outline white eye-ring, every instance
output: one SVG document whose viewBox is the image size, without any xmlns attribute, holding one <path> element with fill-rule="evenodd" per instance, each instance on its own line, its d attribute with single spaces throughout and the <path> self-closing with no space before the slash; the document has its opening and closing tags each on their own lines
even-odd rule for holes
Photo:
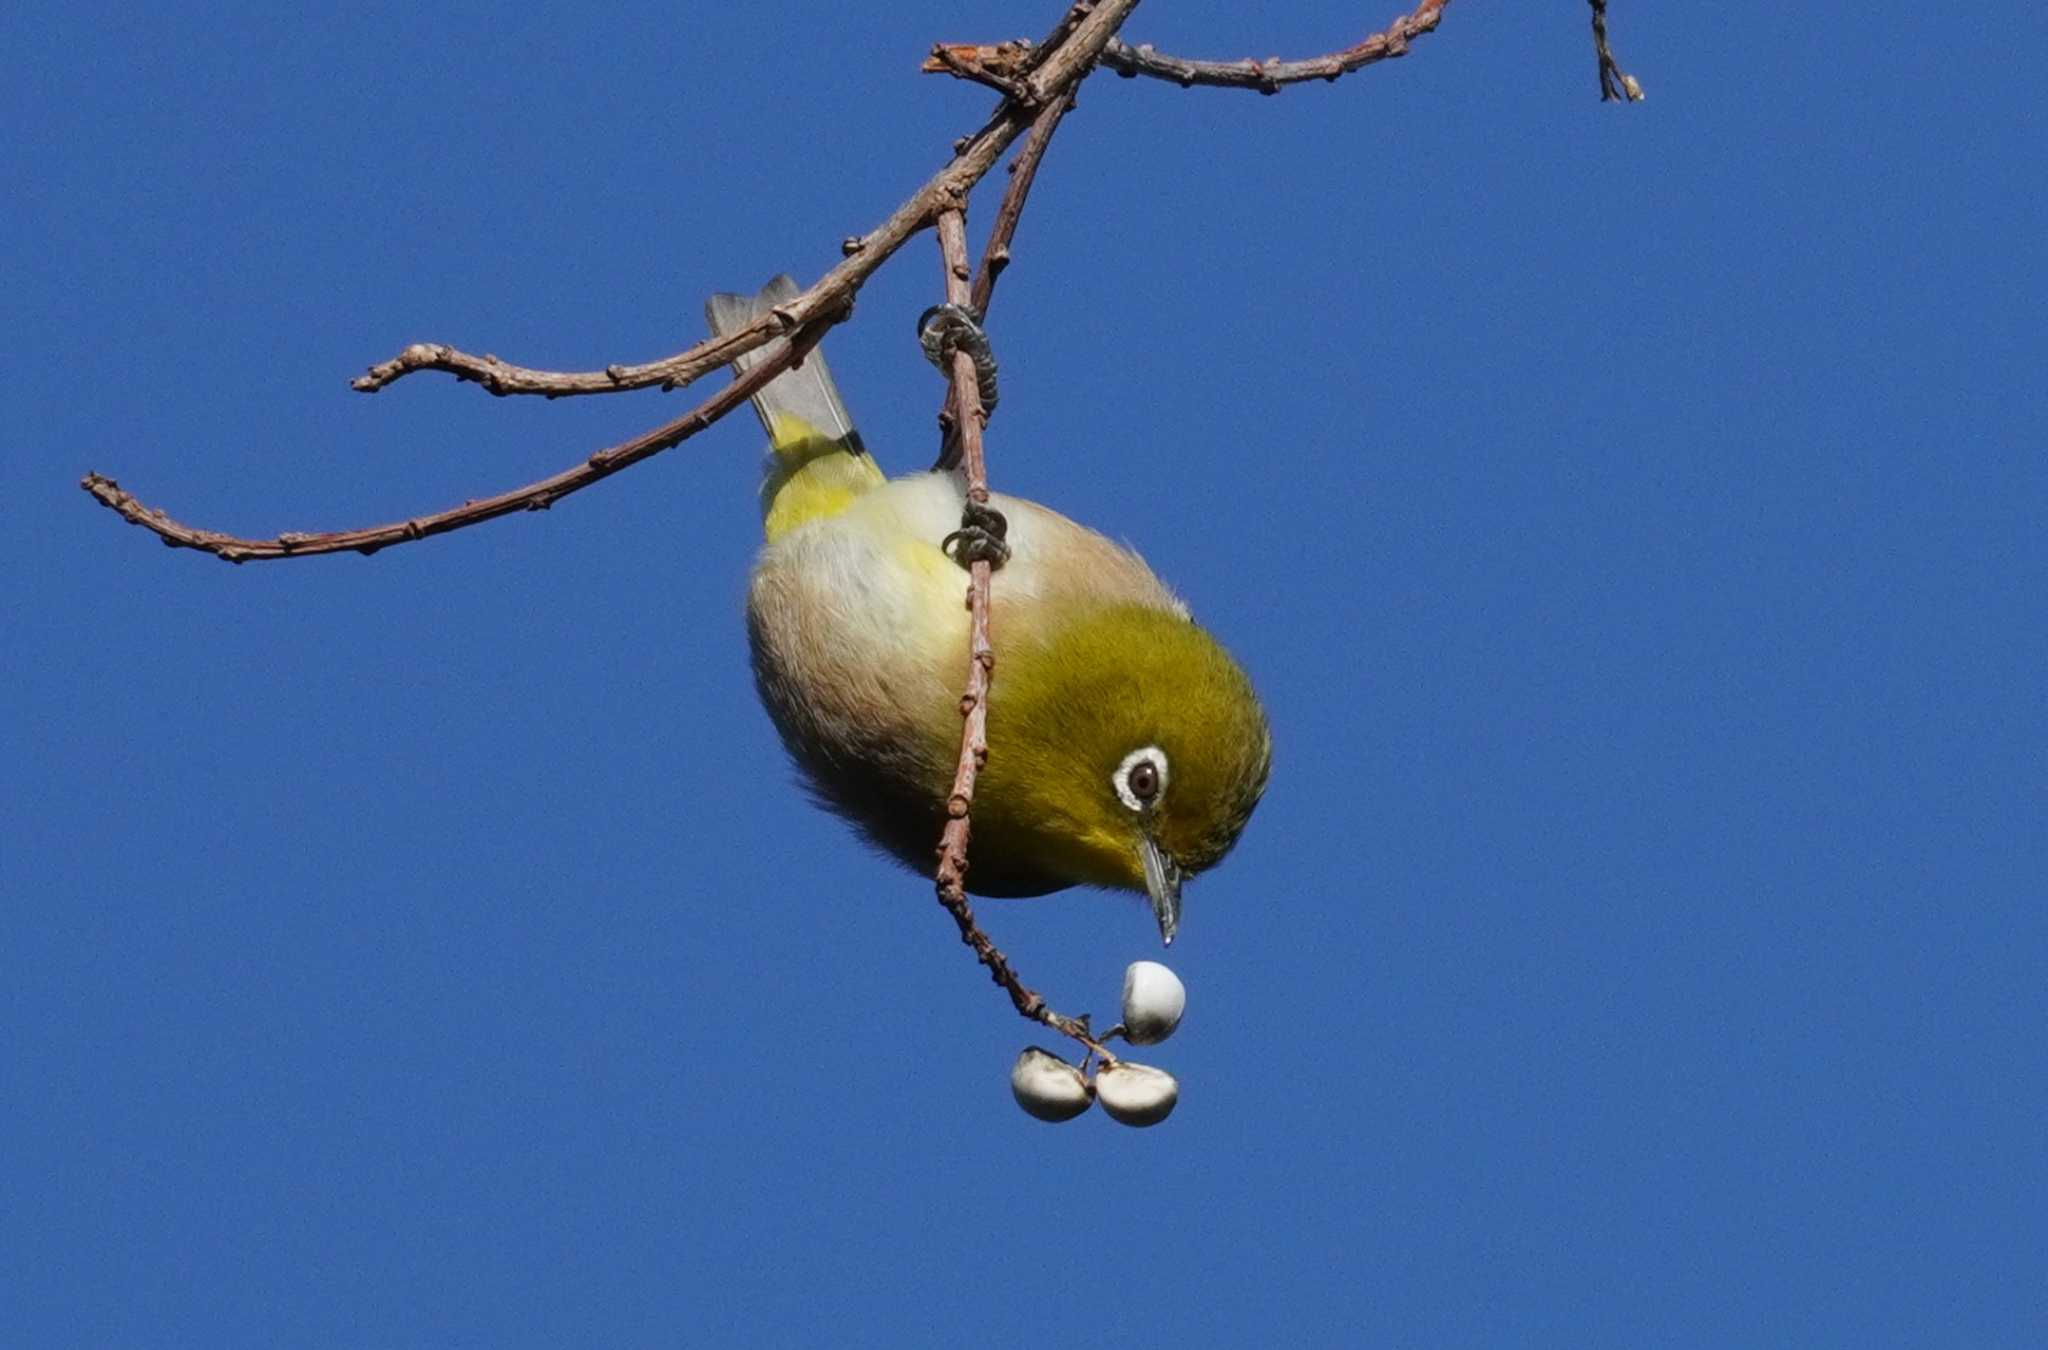
<svg viewBox="0 0 2048 1350">
<path fill-rule="evenodd" d="M 1127 754 L 1112 775 L 1112 786 L 1123 803 L 1134 812 L 1148 811 L 1163 797 L 1169 782 L 1169 764 L 1165 752 L 1155 745 L 1147 745 Z"/>
</svg>

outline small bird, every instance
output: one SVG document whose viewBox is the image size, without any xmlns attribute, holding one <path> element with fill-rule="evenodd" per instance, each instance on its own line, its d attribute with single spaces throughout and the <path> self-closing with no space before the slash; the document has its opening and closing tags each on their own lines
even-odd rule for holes
<svg viewBox="0 0 2048 1350">
<path fill-rule="evenodd" d="M 1182 881 L 1219 863 L 1245 827 L 1268 781 L 1272 737 L 1249 678 L 1136 553 L 1044 506 L 995 493 L 1009 555 L 992 582 L 991 638 L 997 660 L 988 705 L 989 758 L 973 797 L 968 889 L 990 897 L 1039 895 L 1083 884 L 1147 894 L 1164 943 L 1180 924 Z M 968 666 L 964 574 L 944 542 L 962 527 L 964 481 L 945 469 L 886 479 L 862 444 L 822 357 L 815 351 L 752 398 L 772 444 L 760 493 L 766 540 L 752 571 L 747 614 L 753 669 L 760 698 L 816 798 L 912 870 L 928 871 L 943 827 L 961 742 L 960 690 Z M 784 275 L 753 296 L 717 294 L 706 305 L 713 333 L 729 333 L 799 292 Z M 771 343 L 734 363 L 742 371 L 775 350 Z"/>
</svg>

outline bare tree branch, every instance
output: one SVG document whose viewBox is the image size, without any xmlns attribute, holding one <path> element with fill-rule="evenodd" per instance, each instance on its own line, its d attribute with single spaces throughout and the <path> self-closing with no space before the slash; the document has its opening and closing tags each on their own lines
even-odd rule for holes
<svg viewBox="0 0 2048 1350">
<path fill-rule="evenodd" d="M 961 936 L 1022 1015 L 1081 1042 L 1112 1064 L 1116 1060 L 1090 1032 L 1086 1022 L 1058 1013 L 1036 992 L 1026 987 L 1002 952 L 978 926 L 966 894 L 972 801 L 978 774 L 988 758 L 987 725 L 988 698 L 995 667 L 990 625 L 992 566 L 985 556 L 970 561 L 967 603 L 970 615 L 969 668 L 960 706 L 963 719 L 962 739 L 935 871 L 936 896 L 957 923 Z M 986 423 L 973 357 L 955 349 L 949 370 L 951 431 L 945 438 L 957 446 L 968 502 L 986 508 L 989 498 L 983 436 Z M 963 212 L 956 206 L 942 209 L 937 220 L 947 303 L 964 307 L 970 303 L 971 291 Z"/>
<path fill-rule="evenodd" d="M 1010 260 L 1010 246 L 1044 154 L 1053 135 L 1067 111 L 1073 107 L 1074 97 L 1071 93 L 1047 104 L 1037 112 L 1023 146 L 1009 168 L 1010 180 L 1001 201 L 974 280 L 970 303 L 975 314 L 984 316 L 992 300 L 994 285 Z"/>
<path fill-rule="evenodd" d="M 684 384 L 782 335 L 792 342 L 787 364 L 793 364 L 833 325 L 849 314 L 856 289 L 910 237 L 931 224 L 940 210 L 958 205 L 1043 108 L 1063 105 L 1139 0 L 1080 0 L 1060 21 L 1064 39 L 1018 80 L 1027 104 L 1007 99 L 983 128 L 957 144 L 954 158 L 872 233 L 845 241 L 846 259 L 802 294 L 728 335 L 710 339 L 663 361 L 592 375 L 529 370 L 439 345 L 416 343 L 354 383 L 369 393 L 416 370 L 440 369 L 483 384 L 494 393 L 575 394 Z M 159 509 L 146 506 L 111 478 L 88 472 L 81 488 L 128 521 L 153 531 L 169 546 L 196 548 L 235 563 L 348 551 L 367 553 L 523 510 L 543 509 L 562 497 L 686 439 L 736 407 L 784 366 L 766 361 L 738 382 L 682 417 L 587 458 L 583 463 L 528 486 L 439 513 L 367 528 L 252 539 L 181 524 Z"/>
<path fill-rule="evenodd" d="M 1412 13 L 1396 18 L 1385 31 L 1369 35 L 1352 46 L 1325 55 L 1290 61 L 1277 58 L 1228 62 L 1182 58 L 1158 52 L 1149 43 L 1133 47 L 1118 39 L 1105 45 L 1101 66 L 1127 78 L 1141 76 L 1169 81 L 1185 87 L 1202 86 L 1243 89 L 1271 95 L 1290 84 L 1316 80 L 1330 82 L 1373 63 L 1405 54 L 1412 38 L 1436 29 L 1447 0 L 1423 0 Z M 1014 69 L 1026 66 L 1036 50 L 1029 43 L 1011 42 L 993 45 L 941 44 L 921 67 L 927 72 L 951 74 L 1000 88 Z"/>
<path fill-rule="evenodd" d="M 545 510 L 564 497 L 677 444 L 707 428 L 785 370 L 797 364 L 848 310 L 796 329 L 784 350 L 769 356 L 736 381 L 683 416 L 621 444 L 590 455 L 583 463 L 521 488 L 427 516 L 365 528 L 323 533 L 288 533 L 266 539 L 245 538 L 184 525 L 162 511 L 144 505 L 112 479 L 88 473 L 80 485 L 96 499 L 131 523 L 155 532 L 167 546 L 198 549 L 234 563 L 280 559 L 349 551 L 370 555 L 389 545 L 410 542 L 523 510 Z"/>
<path fill-rule="evenodd" d="M 1010 261 L 1010 245 L 1041 161 L 1055 129 L 1073 103 L 1072 94 L 1044 105 L 1034 120 L 1024 146 L 1010 166 L 1011 175 L 985 248 L 969 299 L 971 310 L 979 318 L 985 318 L 997 278 Z M 956 417 L 950 388 L 938 414 L 943 433 L 940 454 L 934 468 L 959 469 L 960 442 L 950 434 Z"/>
</svg>

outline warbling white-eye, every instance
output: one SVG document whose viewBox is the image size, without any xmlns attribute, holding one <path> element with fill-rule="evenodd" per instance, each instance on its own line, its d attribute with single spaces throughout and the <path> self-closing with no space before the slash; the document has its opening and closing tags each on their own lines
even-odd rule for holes
<svg viewBox="0 0 2048 1350">
<path fill-rule="evenodd" d="M 1135 553 L 1045 507 L 995 493 L 1009 555 L 992 583 L 991 634 L 997 661 L 988 708 L 990 756 L 973 796 L 968 889 L 985 896 L 1032 896 L 1082 884 L 1146 893 L 1167 943 L 1178 928 L 1183 880 L 1216 864 L 1239 838 L 1267 782 L 1271 741 L 1262 709 L 1244 672 Z M 942 470 L 886 479 L 865 450 L 818 351 L 753 397 L 772 444 L 761 496 L 767 540 L 753 569 L 747 614 L 759 696 L 817 798 L 910 868 L 925 872 L 933 862 L 961 745 L 960 689 L 967 667 L 966 576 L 942 542 L 961 528 L 965 491 L 958 474 Z M 778 276 L 758 296 L 716 295 L 706 306 L 714 333 L 726 333 L 798 293 L 793 280 Z M 742 369 L 773 348 L 740 359 Z"/>
</svg>

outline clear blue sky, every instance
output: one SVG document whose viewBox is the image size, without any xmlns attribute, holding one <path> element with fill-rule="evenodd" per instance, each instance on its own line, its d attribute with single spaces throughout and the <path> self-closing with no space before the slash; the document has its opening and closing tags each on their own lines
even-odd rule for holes
<svg viewBox="0 0 2048 1350">
<path fill-rule="evenodd" d="M 914 69 L 930 41 L 1037 35 L 1054 6 L 857 5 L 11 6 L 0 20 L 6 535 L 0 856 L 0 1339 L 40 1347 L 1075 1344 L 2038 1346 L 2048 1319 L 2043 847 L 2048 395 L 2038 8 L 1615 4 L 1616 45 L 1651 97 L 1634 109 L 1598 104 L 1583 5 L 1456 4 L 1407 60 L 1270 99 L 1098 78 L 1057 141 L 992 316 L 1006 394 L 990 440 L 995 481 L 1132 540 L 1255 672 L 1278 737 L 1272 790 L 1237 854 L 1191 888 L 1177 966 L 1192 1002 L 1180 1035 L 1148 1056 L 1182 1078 L 1180 1111 L 1157 1131 L 1031 1122 L 1007 1098 L 1008 1062 L 1033 1035 L 971 964 L 923 881 L 871 857 L 800 797 L 750 689 L 740 618 L 760 437 L 741 419 L 554 509 L 377 556 L 238 568 L 158 546 L 77 491 L 92 468 L 196 523 L 260 534 L 385 521 L 528 481 L 669 415 L 695 394 L 539 403 L 423 377 L 366 399 L 346 379 L 415 339 L 571 369 L 660 356 L 696 340 L 706 291 L 819 273 L 925 178 L 991 99 Z M 939 286 L 924 240 L 883 271 L 827 349 L 885 465 L 927 463 L 938 387 L 910 332 Z M 1158 949 L 1141 902 L 1079 892 L 983 907 L 992 933 L 1063 1007 L 1109 1012 L 1123 965 Z M 1359 35 L 1356 6 L 1307 2 L 1257 20 L 1226 6 L 1145 5 L 1127 35 L 1198 55 L 1309 54 Z"/>
</svg>

